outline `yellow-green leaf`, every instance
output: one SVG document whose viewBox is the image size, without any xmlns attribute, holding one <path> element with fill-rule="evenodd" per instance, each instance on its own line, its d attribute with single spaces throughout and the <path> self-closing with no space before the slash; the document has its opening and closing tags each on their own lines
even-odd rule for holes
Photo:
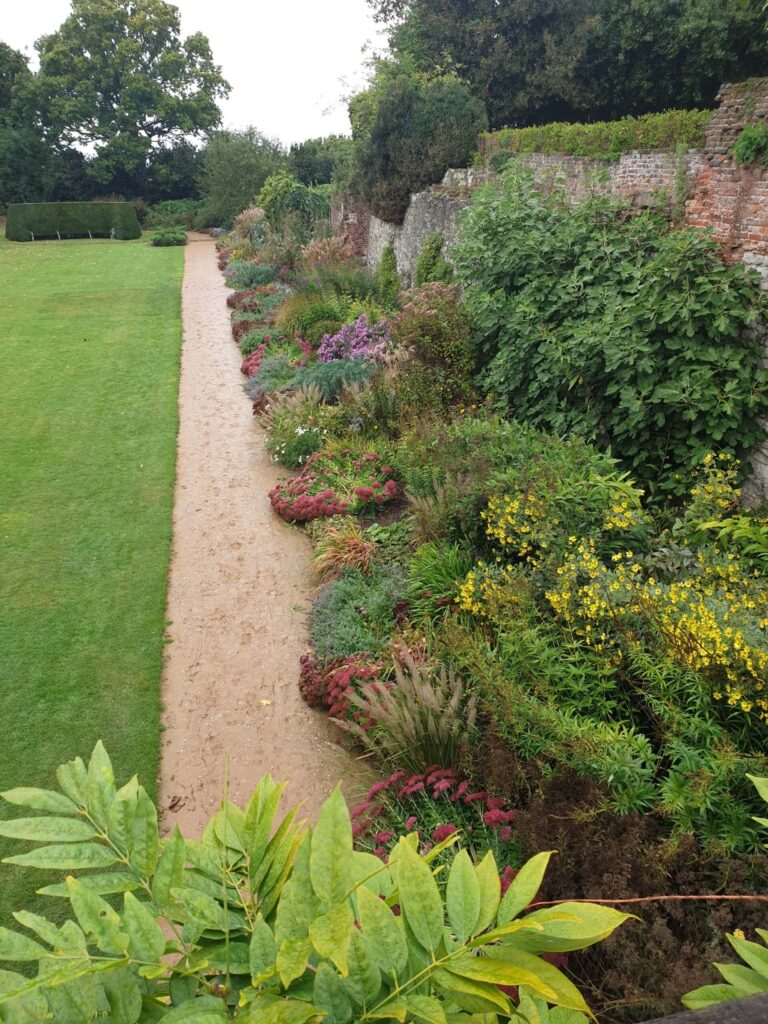
<svg viewBox="0 0 768 1024">
<path fill-rule="evenodd" d="M 99 834 L 88 822 L 81 819 L 69 817 L 40 817 L 16 819 L 0 822 L 0 835 L 14 839 L 53 843 L 58 842 L 76 842 L 90 840 Z"/>
<path fill-rule="evenodd" d="M 348 954 L 351 937 L 354 927 L 354 916 L 348 903 L 343 903 L 331 908 L 327 913 L 320 916 L 312 922 L 309 933 L 312 944 L 318 954 L 331 960 L 343 977 L 347 975 L 348 967 Z"/>
<path fill-rule="evenodd" d="M 442 939 L 444 922 L 443 905 L 437 884 L 430 870 L 411 846 L 401 840 L 398 845 L 399 853 L 399 869 L 398 874 L 399 900 L 402 912 L 417 941 L 427 950 L 433 951 L 437 949 Z"/>
<path fill-rule="evenodd" d="M 81 757 L 77 757 L 71 761 L 59 766 L 56 771 L 57 780 L 62 791 L 68 797 L 79 807 L 84 807 L 87 802 L 87 772 Z"/>
<path fill-rule="evenodd" d="M 356 891 L 359 919 L 368 952 L 371 959 L 382 972 L 390 978 L 396 978 L 406 965 L 408 953 L 406 940 L 401 919 L 396 916 L 385 902 L 364 886 Z"/>
<path fill-rule="evenodd" d="M 55 791 L 35 788 L 20 787 L 3 792 L 0 796 L 9 803 L 14 805 L 61 815 L 72 816 L 78 814 L 78 806 L 66 796 Z"/>
<path fill-rule="evenodd" d="M 475 870 L 479 885 L 480 897 L 480 907 L 477 922 L 475 928 L 475 935 L 484 931 L 494 922 L 499 907 L 501 896 L 501 889 L 498 868 L 492 852 L 488 851 Z"/>
<path fill-rule="evenodd" d="M 66 880 L 70 895 L 70 900 L 79 924 L 85 933 L 92 936 L 99 949 L 107 954 L 122 954 L 128 949 L 128 937 L 123 928 L 119 914 L 103 899 L 70 875 Z M 127 893 L 127 898 L 131 898 Z"/>
<path fill-rule="evenodd" d="M 157 865 L 159 843 L 156 807 L 150 799 L 143 787 L 139 787 L 129 840 L 129 859 L 131 866 L 143 879 L 150 879 Z"/>
<path fill-rule="evenodd" d="M 485 956 L 466 956 L 452 961 L 445 964 L 445 969 L 449 972 L 470 980 L 500 986 L 513 986 L 526 985 L 532 988 L 551 1002 L 555 1002 L 555 991 L 539 980 L 538 974 L 529 968 L 525 968 L 513 963 L 507 963 Z"/>
<path fill-rule="evenodd" d="M 508 982 L 503 983 L 526 985 L 536 991 L 549 1002 L 562 1007 L 587 1014 L 590 1012 L 581 994 L 574 984 L 556 967 L 539 957 L 511 948 L 500 946 L 490 951 L 488 958 L 483 959 L 487 964 L 493 958 L 516 970 L 531 974 L 537 979 L 534 985 L 530 981 Z"/>
<path fill-rule="evenodd" d="M 344 980 L 345 988 L 355 1007 L 369 1007 L 373 1005 L 381 989 L 381 975 L 379 970 L 372 960 L 361 932 L 355 929 L 352 935 L 349 952 L 349 974 Z"/>
<path fill-rule="evenodd" d="M 460 944 L 464 944 L 467 938 L 473 934 L 478 921 L 481 907 L 480 885 L 467 850 L 461 850 L 455 857 L 450 868 L 446 890 L 446 908 L 449 922 Z"/>
<path fill-rule="evenodd" d="M 35 961 L 49 954 L 48 950 L 35 941 L 19 933 L 4 927 L 0 927 L 0 960 L 24 962 Z"/>
<path fill-rule="evenodd" d="M 159 961 L 165 952 L 165 939 L 162 931 L 148 905 L 139 901 L 129 892 L 124 895 L 124 924 L 129 940 L 129 948 L 132 958 L 148 962 Z"/>
<path fill-rule="evenodd" d="M 590 903 L 567 902 L 554 906 L 534 911 L 524 917 L 525 922 L 543 925 L 543 932 L 520 932 L 515 937 L 515 946 L 528 951 L 545 950 L 553 952 L 565 952 L 585 948 L 604 939 L 631 916 L 610 907 Z"/>
<path fill-rule="evenodd" d="M 172 833 L 165 839 L 152 881 L 152 893 L 154 901 L 161 907 L 167 907 L 171 901 L 171 890 L 183 885 L 183 872 L 186 852 L 184 840 L 179 830 L 178 826 L 174 826 Z"/>
<path fill-rule="evenodd" d="M 100 739 L 95 746 L 88 764 L 87 779 L 87 799 L 89 814 L 97 823 L 103 826 L 107 825 L 109 809 L 116 794 L 114 775 L 112 764 Z"/>
<path fill-rule="evenodd" d="M 304 974 L 308 965 L 309 959 L 312 949 L 312 945 L 308 937 L 304 939 L 288 939 L 281 944 L 276 959 L 276 966 L 282 984 L 285 989 L 295 980 Z"/>
<path fill-rule="evenodd" d="M 439 1000 L 425 995 L 412 995 L 407 997 L 405 1001 L 408 1009 L 414 1020 L 423 1024 L 447 1024 L 445 1010 Z"/>
<path fill-rule="evenodd" d="M 318 966 L 315 976 L 312 999 L 315 1006 L 326 1014 L 325 1024 L 348 1024 L 352 1016 L 352 1006 L 343 983 L 334 970 L 326 962 L 321 962 Z"/>
<path fill-rule="evenodd" d="M 495 984 L 480 982 L 440 969 L 431 976 L 438 989 L 448 995 L 451 1002 L 455 1003 L 462 1009 L 470 1013 L 499 1013 L 509 1016 L 510 1004 L 508 999 Z"/>
<path fill-rule="evenodd" d="M 312 883 L 316 895 L 330 906 L 341 902 L 347 895 L 351 887 L 352 833 L 349 812 L 339 786 L 324 803 L 320 811 L 317 824 L 312 834 L 310 858 L 310 871 Z"/>
<path fill-rule="evenodd" d="M 45 846 L 26 853 L 5 858 L 3 862 L 42 869 L 59 870 L 71 870 L 110 867 L 118 861 L 115 853 L 107 847 L 93 843 L 56 845 Z"/>
<path fill-rule="evenodd" d="M 252 981 L 254 985 L 260 984 L 274 973 L 277 956 L 277 945 L 271 929 L 260 913 L 253 923 L 249 952 L 249 958 Z"/>
<path fill-rule="evenodd" d="M 531 903 L 539 889 L 553 851 L 547 851 L 537 854 L 523 865 L 511 883 L 501 902 L 498 913 L 498 924 L 503 925 L 510 921 Z"/>
</svg>

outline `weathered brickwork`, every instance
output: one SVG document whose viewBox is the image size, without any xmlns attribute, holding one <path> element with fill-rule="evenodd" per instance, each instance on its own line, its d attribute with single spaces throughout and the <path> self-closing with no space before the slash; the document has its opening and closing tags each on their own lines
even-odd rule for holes
<svg viewBox="0 0 768 1024">
<path fill-rule="evenodd" d="M 686 216 L 690 225 L 711 229 L 715 238 L 727 249 L 729 257 L 744 259 L 751 255 L 768 255 L 768 170 L 759 165 L 739 166 L 731 159 L 730 150 L 745 124 L 768 121 L 768 79 L 752 79 L 743 83 L 723 86 L 718 97 L 720 105 L 707 129 L 704 165 L 698 175 L 691 198 L 687 205 Z"/>
</svg>

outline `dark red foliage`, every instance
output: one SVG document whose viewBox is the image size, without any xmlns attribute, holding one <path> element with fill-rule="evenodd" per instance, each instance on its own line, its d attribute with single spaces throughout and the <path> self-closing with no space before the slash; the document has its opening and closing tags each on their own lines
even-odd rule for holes
<svg viewBox="0 0 768 1024">
<path fill-rule="evenodd" d="M 268 347 L 268 343 L 264 342 L 260 346 L 244 359 L 241 365 L 241 372 L 247 376 L 252 376 L 257 372 L 264 354 Z"/>
<path fill-rule="evenodd" d="M 366 655 L 354 655 L 348 658 L 334 660 L 323 665 L 317 662 L 309 652 L 302 657 L 299 684 L 300 693 L 309 706 L 327 711 L 330 716 L 339 719 L 349 719 L 357 721 L 365 727 L 365 723 L 361 721 L 359 709 L 352 709 L 349 698 L 351 690 L 360 688 L 381 677 L 383 669 L 382 662 L 366 660 Z"/>
<path fill-rule="evenodd" d="M 239 344 L 244 336 L 248 334 L 255 326 L 254 321 L 246 319 L 244 320 L 233 320 L 231 328 L 234 341 Z"/>
</svg>

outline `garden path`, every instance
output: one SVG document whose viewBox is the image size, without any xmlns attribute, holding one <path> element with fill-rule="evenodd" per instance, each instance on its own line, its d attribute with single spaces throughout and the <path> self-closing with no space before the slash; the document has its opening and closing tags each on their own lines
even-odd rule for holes
<svg viewBox="0 0 768 1024">
<path fill-rule="evenodd" d="M 217 269 L 214 244 L 208 236 L 191 234 L 186 250 L 182 302 L 184 332 L 179 401 L 180 412 L 173 525 L 173 546 L 167 609 L 169 624 L 162 692 L 164 705 L 159 802 L 166 828 L 177 822 L 188 837 L 197 837 L 222 798 L 226 761 L 229 754 L 229 799 L 242 807 L 263 773 L 288 783 L 287 802 L 304 802 L 303 813 L 311 818 L 339 779 L 346 779 L 353 796 L 365 785 L 364 771 L 336 742 L 335 729 L 321 713 L 310 710 L 301 699 L 297 685 L 299 659 L 307 644 L 306 616 L 311 598 L 309 542 L 299 530 L 286 528 L 274 515 L 266 494 L 281 476 L 265 449 L 263 431 L 253 421 L 251 405 L 240 386 L 239 355 L 231 337 L 224 279 Z"/>
</svg>

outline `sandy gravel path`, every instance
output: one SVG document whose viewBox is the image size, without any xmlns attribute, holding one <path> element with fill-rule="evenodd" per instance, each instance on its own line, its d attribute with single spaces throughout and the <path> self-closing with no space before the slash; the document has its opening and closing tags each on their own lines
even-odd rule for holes
<svg viewBox="0 0 768 1024">
<path fill-rule="evenodd" d="M 263 431 L 252 421 L 251 406 L 241 387 L 238 352 L 231 339 L 224 281 L 217 268 L 213 240 L 193 233 L 186 249 L 182 301 L 184 330 L 179 401 L 180 414 L 171 565 L 167 613 L 169 638 L 162 688 L 164 704 L 160 797 L 165 827 L 178 822 L 187 836 L 196 837 L 221 800 L 226 756 L 230 755 L 229 798 L 242 806 L 257 780 L 267 772 L 288 783 L 287 800 L 304 802 L 304 812 L 311 817 L 340 778 L 358 778 L 355 797 L 361 786 L 358 765 L 337 745 L 335 731 L 325 717 L 304 705 L 297 688 L 299 659 L 308 644 L 306 615 L 312 597 L 309 576 L 310 544 L 299 530 L 287 528 L 274 516 L 266 494 L 281 475 L 265 451 Z"/>
</svg>

